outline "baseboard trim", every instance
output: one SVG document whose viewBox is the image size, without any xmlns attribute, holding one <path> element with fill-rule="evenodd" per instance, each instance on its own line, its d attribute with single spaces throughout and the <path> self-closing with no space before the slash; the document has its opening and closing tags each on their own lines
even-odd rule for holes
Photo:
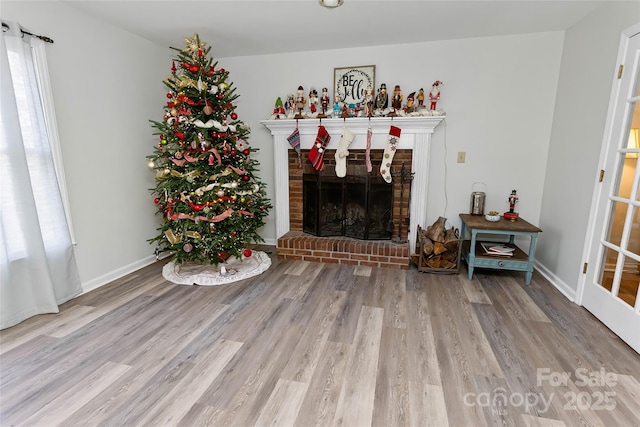
<svg viewBox="0 0 640 427">
<path fill-rule="evenodd" d="M 90 292 L 103 286 L 128 274 L 132 273 L 157 261 L 155 254 L 149 256 L 112 271 L 96 278 L 92 279 L 87 282 L 82 284 L 83 294 Z M 170 256 L 170 254 L 163 254 L 166 256 Z M 161 258 L 165 258 L 162 255 Z"/>
<path fill-rule="evenodd" d="M 269 238 L 265 238 L 264 240 L 264 244 L 266 245 L 275 246 L 277 245 L 277 239 Z"/>
<path fill-rule="evenodd" d="M 576 290 L 569 286 L 545 266 L 536 260 L 535 262 L 535 266 L 539 273 L 543 275 L 552 285 L 568 299 L 572 302 L 576 303 Z"/>
</svg>

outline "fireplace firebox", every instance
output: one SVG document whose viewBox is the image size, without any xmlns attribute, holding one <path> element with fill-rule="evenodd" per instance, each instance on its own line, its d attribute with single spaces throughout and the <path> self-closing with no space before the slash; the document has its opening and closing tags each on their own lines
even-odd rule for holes
<svg viewBox="0 0 640 427">
<path fill-rule="evenodd" d="M 365 173 L 338 179 L 335 175 L 318 173 L 303 173 L 303 231 L 320 237 L 337 236 L 344 236 L 364 240 L 386 240 L 391 239 L 394 231 L 393 214 L 393 185 L 387 183 L 378 175 Z"/>
</svg>

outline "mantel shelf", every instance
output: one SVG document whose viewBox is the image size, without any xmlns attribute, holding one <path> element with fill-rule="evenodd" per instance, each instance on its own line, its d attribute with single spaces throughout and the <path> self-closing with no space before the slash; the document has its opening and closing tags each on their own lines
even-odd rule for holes
<svg viewBox="0 0 640 427">
<path fill-rule="evenodd" d="M 368 127 L 371 127 L 374 133 L 388 131 L 390 125 L 398 126 L 407 133 L 433 133 L 436 127 L 444 120 L 446 116 L 400 116 L 396 117 L 374 117 L 370 118 L 364 117 L 347 118 L 297 119 L 287 119 L 265 120 L 259 122 L 271 131 L 272 135 L 281 134 L 289 135 L 297 124 L 301 135 L 315 135 L 320 124 L 324 125 L 330 134 L 336 133 L 339 134 L 341 129 L 346 126 L 353 132 L 357 134 L 366 134 Z"/>
</svg>

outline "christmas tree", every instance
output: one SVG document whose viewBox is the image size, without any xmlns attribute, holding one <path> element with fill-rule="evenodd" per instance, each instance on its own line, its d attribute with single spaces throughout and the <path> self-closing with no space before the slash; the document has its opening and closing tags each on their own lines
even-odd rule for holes
<svg viewBox="0 0 640 427">
<path fill-rule="evenodd" d="M 148 241 L 156 244 L 156 254 L 167 251 L 175 252 L 174 261 L 178 264 L 186 262 L 217 264 L 232 256 L 238 258 L 251 256 L 250 244 L 264 241 L 257 231 L 263 225 L 271 205 L 265 194 L 264 186 L 255 175 L 259 163 L 251 155 L 257 150 L 246 143 L 251 129 L 237 116 L 235 101 L 238 97 L 232 82 L 228 81 L 229 72 L 220 67 L 208 56 L 210 49 L 196 35 L 185 39 L 185 46 L 182 50 L 172 47 L 177 53 L 172 62 L 171 73 L 163 82 L 167 88 L 165 114 L 162 121 L 151 121 L 159 139 L 153 155 L 148 156 L 149 166 L 156 171 L 156 186 L 151 191 L 164 221 L 158 229 L 159 235 Z"/>
</svg>

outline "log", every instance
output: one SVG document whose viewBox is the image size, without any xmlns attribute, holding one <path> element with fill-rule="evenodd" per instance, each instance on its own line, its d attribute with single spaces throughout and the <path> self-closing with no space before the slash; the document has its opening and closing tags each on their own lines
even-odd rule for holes
<svg viewBox="0 0 640 427">
<path fill-rule="evenodd" d="M 447 249 L 451 251 L 457 251 L 459 240 L 459 235 L 458 230 L 453 227 L 445 231 L 444 240 L 443 242 Z"/>
<path fill-rule="evenodd" d="M 440 216 L 431 226 L 427 227 L 427 236 L 434 242 L 444 242 L 445 228 L 446 218 Z"/>
<path fill-rule="evenodd" d="M 429 238 L 425 237 L 425 238 L 421 240 L 422 245 L 423 247 L 423 251 L 424 255 L 428 257 L 429 256 L 433 253 L 434 248 L 434 244 Z"/>
<path fill-rule="evenodd" d="M 427 263 L 429 267 L 434 268 L 440 268 L 440 263 L 441 259 L 439 256 L 435 256 L 428 259 L 427 258 Z"/>
<path fill-rule="evenodd" d="M 435 255 L 439 255 L 447 251 L 447 249 L 443 243 L 438 242 L 434 242 L 433 245 L 433 252 Z"/>
</svg>

